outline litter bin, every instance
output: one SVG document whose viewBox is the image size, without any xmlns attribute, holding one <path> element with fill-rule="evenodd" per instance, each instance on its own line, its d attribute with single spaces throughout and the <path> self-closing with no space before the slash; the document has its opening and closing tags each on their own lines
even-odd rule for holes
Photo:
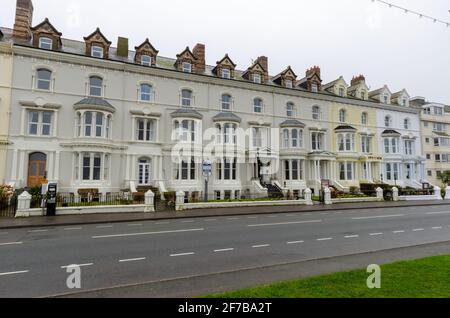
<svg viewBox="0 0 450 318">
<path fill-rule="evenodd" d="M 57 188 L 57 184 L 50 184 L 48 185 L 47 198 L 47 211 L 46 215 L 49 216 L 55 216 L 56 214 L 56 206 Z"/>
</svg>

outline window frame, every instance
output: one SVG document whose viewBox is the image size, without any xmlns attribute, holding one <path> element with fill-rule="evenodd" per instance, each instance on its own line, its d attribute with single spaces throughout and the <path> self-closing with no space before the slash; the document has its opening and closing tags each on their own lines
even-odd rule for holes
<svg viewBox="0 0 450 318">
<path fill-rule="evenodd" d="M 51 92 L 53 89 L 53 72 L 49 69 L 41 67 L 36 70 L 36 78 L 35 89 L 37 90 Z M 49 74 L 49 79 L 40 77 L 40 74 L 44 74 L 42 73 Z M 40 87 L 40 83 L 45 83 L 44 87 Z M 46 88 L 47 86 L 48 84 L 48 88 Z"/>
<path fill-rule="evenodd" d="M 39 40 L 38 47 L 41 49 L 48 50 L 52 50 L 53 48 L 53 39 L 45 36 L 41 36 L 40 38 L 39 36 Z M 46 41 L 48 41 L 47 43 L 43 43 Z M 47 47 L 44 46 L 47 45 Z"/>
<path fill-rule="evenodd" d="M 98 58 L 99 58 L 103 59 L 105 55 L 104 48 L 102 46 L 98 45 L 92 45 L 91 48 L 91 57 Z M 98 54 L 99 53 L 101 54 Z"/>
</svg>

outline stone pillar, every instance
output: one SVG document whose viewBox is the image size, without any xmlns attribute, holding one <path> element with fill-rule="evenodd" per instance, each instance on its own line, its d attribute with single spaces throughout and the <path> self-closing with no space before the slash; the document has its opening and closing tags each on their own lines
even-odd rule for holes
<svg viewBox="0 0 450 318">
<path fill-rule="evenodd" d="M 446 200 L 450 200 L 450 186 L 447 186 L 445 190 L 446 190 L 445 193 L 446 191 L 445 198 Z"/>
<path fill-rule="evenodd" d="M 32 196 L 26 191 L 24 191 L 18 198 L 18 210 L 21 211 L 30 209 Z"/>
<path fill-rule="evenodd" d="M 324 200 L 326 205 L 331 205 L 332 203 L 331 196 L 331 192 L 330 188 L 326 187 L 324 190 L 324 196 L 325 200 Z"/>
<path fill-rule="evenodd" d="M 185 197 L 185 193 L 186 192 L 180 191 L 176 193 L 176 211 L 182 211 L 183 209 L 184 201 Z"/>
<path fill-rule="evenodd" d="M 154 201 L 155 194 L 150 190 L 148 190 L 145 194 L 145 205 L 144 212 L 146 213 L 151 212 L 155 212 Z"/>
<path fill-rule="evenodd" d="M 311 189 L 307 188 L 308 189 L 305 189 L 304 193 L 304 197 L 307 205 L 313 205 L 312 197 L 312 193 Z"/>
<path fill-rule="evenodd" d="M 379 187 L 376 190 L 377 199 L 380 201 L 383 201 L 384 199 L 383 193 L 383 189 Z"/>
<path fill-rule="evenodd" d="M 397 187 L 393 187 L 392 189 L 393 195 L 393 201 L 397 201 L 396 202 L 400 200 L 399 197 L 399 189 Z"/>
</svg>

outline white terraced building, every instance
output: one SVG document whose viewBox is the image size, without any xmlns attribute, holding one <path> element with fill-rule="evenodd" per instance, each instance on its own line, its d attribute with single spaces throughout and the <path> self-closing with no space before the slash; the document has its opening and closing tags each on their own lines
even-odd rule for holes
<svg viewBox="0 0 450 318">
<path fill-rule="evenodd" d="M 290 67 L 276 76 L 268 76 L 268 58 L 260 57 L 245 71 L 239 71 L 228 54 L 214 66 L 205 65 L 205 45 L 197 44 L 192 52 L 188 47 L 174 59 L 161 57 L 148 40 L 130 51 L 127 38 L 120 38 L 115 49 L 98 28 L 82 42 L 65 39 L 47 19 L 33 28 L 31 0 L 19 0 L 14 29 L 2 28 L 2 42 L 11 44 L 13 53 L 13 73 L 11 87 L 10 122 L 5 182 L 14 184 L 16 188 L 37 186 L 46 182 L 56 182 L 61 192 L 77 193 L 79 189 L 97 189 L 101 194 L 128 190 L 135 191 L 140 186 L 158 187 L 161 192 L 182 190 L 190 194 L 202 195 L 203 189 L 202 162 L 207 159 L 213 161 L 213 171 L 210 183 L 210 195 L 215 198 L 258 197 L 265 196 L 272 186 L 298 195 L 308 186 L 318 193 L 322 179 L 335 180 L 337 185 L 342 172 L 337 160 L 334 130 L 343 123 L 332 116 L 337 105 L 363 109 L 378 120 L 372 128 L 373 144 L 370 153 L 356 152 L 354 173 L 345 173 L 345 180 L 357 185 L 362 179 L 363 156 L 382 156 L 378 169 L 364 178 L 364 183 L 382 181 L 378 171 L 394 180 L 395 169 L 408 169 L 408 161 L 415 166 L 407 175 L 413 180 L 402 183 L 419 187 L 423 179 L 418 110 L 406 106 L 390 105 L 365 96 L 349 96 L 322 89 L 321 71 L 318 67 L 309 69 L 300 81 Z M 375 145 L 386 129 L 382 118 L 390 114 L 393 118 L 408 117 L 411 121 L 411 138 L 414 142 L 414 153 L 408 153 L 407 159 L 398 151 L 398 157 L 386 156 L 386 162 L 394 162 L 390 174 L 383 162 L 382 146 Z M 194 150 L 180 162 L 173 161 L 173 149 L 180 144 Z M 225 156 L 219 152 L 223 145 L 232 147 L 231 155 Z M 212 143 L 216 149 L 205 154 L 204 147 Z M 396 182 L 406 178 L 404 173 L 398 173 Z M 247 131 L 247 138 L 241 138 L 239 130 Z M 211 140 L 203 140 L 212 130 Z"/>
</svg>

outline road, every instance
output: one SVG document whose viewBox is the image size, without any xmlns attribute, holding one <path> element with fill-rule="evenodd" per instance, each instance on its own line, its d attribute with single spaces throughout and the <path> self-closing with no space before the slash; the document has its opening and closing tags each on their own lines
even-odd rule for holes
<svg viewBox="0 0 450 318">
<path fill-rule="evenodd" d="M 105 224 L 65 227 L 19 229 L 0 231 L 0 297 L 43 297 L 74 293 L 93 296 L 81 292 L 107 290 L 111 292 L 102 295 L 131 296 L 137 295 L 117 292 L 121 288 L 147 283 L 171 282 L 173 293 L 169 290 L 163 295 L 159 295 L 149 292 L 139 296 L 171 296 L 195 295 L 195 286 L 180 282 L 177 287 L 177 279 L 192 277 L 205 277 L 209 285 L 221 284 L 219 279 L 208 275 L 229 272 L 244 272 L 254 268 L 262 268 L 311 260 L 387 250 L 450 241 L 450 205 L 439 206 L 349 210 L 305 213 L 270 214 L 246 216 L 182 219 L 165 221 L 151 221 L 131 223 Z M 73 264 L 81 265 L 82 275 L 82 290 L 69 290 L 66 285 L 67 267 Z M 239 280 L 229 286 L 242 287 L 245 283 L 245 274 Z M 273 280 L 279 279 L 279 275 L 273 274 Z M 340 263 L 335 261 L 337 270 Z M 270 280 L 269 274 L 264 278 Z"/>
</svg>

